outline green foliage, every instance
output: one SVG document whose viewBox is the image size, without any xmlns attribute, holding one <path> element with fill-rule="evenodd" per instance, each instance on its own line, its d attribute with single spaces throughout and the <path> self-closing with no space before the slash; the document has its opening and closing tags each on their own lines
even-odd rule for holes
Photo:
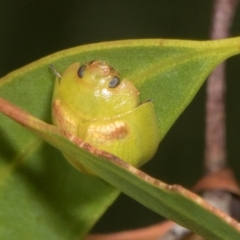
<svg viewBox="0 0 240 240">
<path fill-rule="evenodd" d="M 153 179 L 118 159 L 110 155 L 102 153 L 85 145 L 79 140 L 12 107 L 2 100 L 0 106 L 0 110 L 36 133 L 38 137 L 2 115 L 0 117 L 1 148 L 0 153 L 1 188 L 0 205 L 0 239 L 34 239 L 78 239 L 86 233 L 116 197 L 121 190 L 154 211 L 187 227 L 210 239 L 239 239 L 240 235 L 239 230 L 228 224 L 221 218 L 211 212 L 209 205 L 200 206 L 198 198 L 179 187 L 173 187 Z M 110 42 L 83 46 L 60 52 L 33 63 L 8 75 L 1 80 L 0 87 L 0 95 L 4 98 L 38 118 L 50 123 L 51 99 L 54 78 L 48 69 L 48 65 L 52 64 L 61 72 L 72 63 L 78 61 L 82 63 L 96 59 L 106 61 L 116 68 L 122 75 L 132 81 L 139 90 L 141 100 L 152 99 L 158 120 L 160 133 L 162 139 L 176 119 L 186 107 L 195 95 L 207 76 L 216 65 L 228 57 L 239 53 L 240 37 L 226 40 L 202 42 L 167 40 L 137 40 Z M 67 164 L 61 155 L 57 150 L 42 142 L 39 137 L 71 155 L 74 159 L 101 177 L 94 178 L 83 175 Z"/>
</svg>

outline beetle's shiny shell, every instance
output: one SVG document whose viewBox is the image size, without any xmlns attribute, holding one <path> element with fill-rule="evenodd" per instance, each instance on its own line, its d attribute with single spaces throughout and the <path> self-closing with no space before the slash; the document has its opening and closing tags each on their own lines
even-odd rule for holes
<svg viewBox="0 0 240 240">
<path fill-rule="evenodd" d="M 83 67 L 78 63 L 72 64 L 62 75 L 61 79 L 56 78 L 52 104 L 52 113 L 53 123 L 60 128 L 68 131 L 97 148 L 111 153 L 120 158 L 126 162 L 135 166 L 139 166 L 151 159 L 157 149 L 160 139 L 157 120 L 152 102 L 147 102 L 140 104 L 138 91 L 132 83 L 125 79 L 120 82 L 119 74 L 110 66 L 104 62 L 100 61 L 95 61 L 84 65 Z M 81 166 L 77 165 L 65 154 L 68 160 L 80 170 L 86 173 L 92 172 Z"/>
</svg>

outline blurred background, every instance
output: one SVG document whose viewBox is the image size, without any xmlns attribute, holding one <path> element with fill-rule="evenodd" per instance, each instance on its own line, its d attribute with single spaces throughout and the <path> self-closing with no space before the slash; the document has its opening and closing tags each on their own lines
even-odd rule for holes
<svg viewBox="0 0 240 240">
<path fill-rule="evenodd" d="M 60 50 L 91 43 L 124 39 L 155 38 L 187 39 L 194 40 L 209 40 L 213 0 L 183 0 L 179 1 L 149 0 L 134 1 L 130 0 L 103 0 L 99 1 L 89 0 L 84 1 L 70 0 L 66 1 L 48 0 L 24 0 L 18 1 L 10 0 L 6 1 L 0 0 L 0 77 L 35 60 Z M 177 183 L 189 188 L 203 175 L 204 139 L 205 86 L 203 86 L 193 101 L 177 121 L 160 145 L 159 150 L 155 158 L 141 168 L 149 174 L 168 183 Z M 240 97 L 240 56 L 229 59 L 227 66 L 227 137 L 229 165 L 234 169 L 236 176 L 240 181 L 240 140 L 240 113 L 239 109 Z M 143 227 L 159 222 L 162 218 L 128 197 L 122 194 L 95 226 L 92 232 L 110 232 Z M 240 36 L 240 11 L 238 8 L 232 29 L 232 36 Z"/>
</svg>

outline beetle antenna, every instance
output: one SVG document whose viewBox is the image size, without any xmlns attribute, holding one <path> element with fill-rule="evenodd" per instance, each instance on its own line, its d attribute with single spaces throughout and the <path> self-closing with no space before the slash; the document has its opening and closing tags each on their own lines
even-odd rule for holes
<svg viewBox="0 0 240 240">
<path fill-rule="evenodd" d="M 138 106 L 139 106 L 145 103 L 152 102 L 154 101 L 151 99 L 149 99 L 143 102 L 140 102 Z"/>
<path fill-rule="evenodd" d="M 61 75 L 60 74 L 52 64 L 49 64 L 49 67 L 58 78 L 61 79 Z"/>
</svg>

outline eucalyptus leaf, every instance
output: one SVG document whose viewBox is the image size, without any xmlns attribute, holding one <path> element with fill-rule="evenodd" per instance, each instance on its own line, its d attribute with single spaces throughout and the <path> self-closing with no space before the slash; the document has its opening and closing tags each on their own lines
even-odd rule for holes
<svg viewBox="0 0 240 240">
<path fill-rule="evenodd" d="M 187 227 L 210 239 L 239 239 L 240 233 L 235 224 L 229 225 L 222 219 L 210 212 L 211 207 L 200 206 L 194 199 L 200 201 L 197 197 L 192 198 L 190 194 L 184 195 L 181 189 L 156 181 L 132 167 L 123 163 L 118 158 L 110 157 L 101 153 L 93 155 L 87 152 L 93 148 L 82 149 L 75 145 L 80 141 L 72 136 L 68 139 L 75 139 L 74 144 L 66 139 L 66 134 L 51 126 L 38 122 L 33 118 L 20 112 L 20 117 L 18 121 L 38 133 L 38 137 L 2 115 L 0 117 L 0 135 L 2 146 L 0 150 L 1 191 L 0 202 L 0 237 L 6 239 L 38 239 L 78 239 L 86 233 L 107 208 L 115 199 L 121 190 L 154 211 Z M 59 52 L 42 59 L 13 72 L 0 80 L 0 96 L 15 104 L 36 117 L 50 123 L 51 103 L 54 76 L 48 69 L 48 64 L 52 64 L 61 72 L 72 63 L 78 61 L 82 63 L 90 61 L 94 59 L 103 60 L 115 67 L 121 74 L 123 78 L 127 78 L 139 88 L 141 101 L 152 99 L 158 120 L 160 133 L 162 139 L 176 119 L 191 101 L 209 73 L 213 70 L 215 66 L 228 57 L 239 53 L 240 37 L 217 41 L 208 41 L 202 42 L 158 39 L 118 41 L 87 45 Z M 66 163 L 62 156 L 58 151 L 42 142 L 39 136 L 63 151 L 72 155 L 76 161 L 89 168 L 102 178 L 92 178 L 79 173 Z M 7 103 L 2 109 L 6 113 L 8 107 Z M 17 111 L 13 107 L 13 112 L 17 118 Z"/>
</svg>

